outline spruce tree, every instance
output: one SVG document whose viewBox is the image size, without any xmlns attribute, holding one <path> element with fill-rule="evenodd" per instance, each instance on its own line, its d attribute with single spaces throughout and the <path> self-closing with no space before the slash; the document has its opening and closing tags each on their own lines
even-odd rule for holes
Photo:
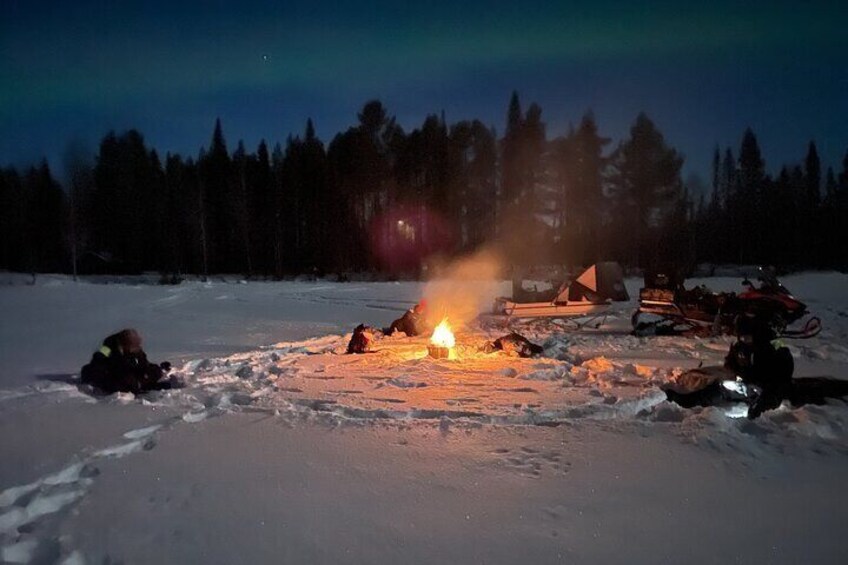
<svg viewBox="0 0 848 565">
<path fill-rule="evenodd" d="M 28 194 L 26 211 L 27 225 L 28 271 L 35 273 L 67 271 L 66 236 L 66 222 L 67 216 L 65 194 L 52 175 L 46 160 L 43 160 L 40 166 L 31 168 L 24 178 L 23 188 Z"/>
<path fill-rule="evenodd" d="M 842 162 L 842 169 L 839 175 L 838 180 L 838 185 L 839 191 L 848 191 L 848 152 L 847 150 Z"/>
<path fill-rule="evenodd" d="M 210 146 L 203 157 L 198 161 L 204 204 L 205 227 L 209 265 L 212 272 L 237 272 L 241 267 L 238 223 L 235 210 L 232 205 L 235 191 L 231 168 L 231 162 L 223 132 L 220 119 L 216 119 Z"/>
<path fill-rule="evenodd" d="M 821 185 L 821 165 L 816 146 L 814 141 L 810 141 L 805 161 L 805 167 L 807 202 L 807 206 L 810 212 L 816 209 L 820 203 L 821 199 L 820 187 Z"/>
<path fill-rule="evenodd" d="M 274 273 L 274 249 L 276 205 L 274 195 L 274 182 L 271 165 L 271 160 L 265 140 L 261 140 L 257 149 L 252 178 L 252 185 L 251 215 L 253 219 L 252 236 L 258 270 L 266 277 Z"/>
<path fill-rule="evenodd" d="M 825 187 L 825 201 L 831 201 L 835 198 L 838 188 L 838 186 L 834 172 L 832 167 L 828 167 L 826 174 Z"/>
<path fill-rule="evenodd" d="M 620 226 L 618 236 L 625 241 L 632 261 L 638 266 L 646 267 L 669 259 L 657 255 L 656 232 L 669 218 L 669 207 L 680 200 L 682 188 L 682 181 L 680 175 L 683 159 L 675 150 L 667 145 L 662 135 L 645 113 L 640 113 L 630 131 L 630 136 L 619 148 L 613 158 L 614 175 L 611 180 L 614 193 L 622 208 L 630 212 L 632 231 L 625 225 Z"/>
<path fill-rule="evenodd" d="M 713 152 L 712 166 L 712 184 L 711 182 L 712 190 L 712 203 L 714 207 L 721 208 L 723 204 L 721 200 L 720 192 L 721 178 L 721 156 L 719 147 L 717 144 Z"/>
<path fill-rule="evenodd" d="M 509 103 L 505 133 L 502 143 L 501 164 L 501 187 L 503 207 L 509 207 L 515 204 L 521 196 L 523 176 L 522 172 L 523 166 L 523 139 L 524 119 L 517 91 L 513 92 Z"/>
<path fill-rule="evenodd" d="M 761 195 L 765 178 L 765 163 L 762 157 L 756 136 L 751 129 L 747 128 L 744 133 L 740 149 L 739 158 L 738 180 L 736 190 L 736 196 L 734 205 L 735 211 L 732 224 L 735 228 L 731 234 L 739 244 L 737 261 L 742 264 L 758 260 L 757 254 L 761 248 L 764 237 L 763 231 L 767 219 L 763 217 L 761 206 Z"/>
<path fill-rule="evenodd" d="M 603 155 L 603 148 L 611 141 L 599 135 L 594 115 L 587 111 L 576 130 L 572 128 L 568 136 L 555 142 L 557 166 L 557 188 L 560 194 L 557 200 L 560 235 L 563 241 L 568 261 L 574 268 L 599 260 L 604 237 L 601 228 L 605 221 L 603 215 L 605 200 L 603 192 L 603 173 L 607 160 Z"/>
</svg>

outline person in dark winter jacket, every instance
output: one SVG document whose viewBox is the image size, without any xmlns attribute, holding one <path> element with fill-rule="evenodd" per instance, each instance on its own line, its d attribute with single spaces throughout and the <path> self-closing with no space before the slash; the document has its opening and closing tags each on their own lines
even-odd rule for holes
<svg viewBox="0 0 848 565">
<path fill-rule="evenodd" d="M 363 324 L 361 324 L 355 328 L 347 348 L 347 354 L 361 354 L 370 352 L 374 342 L 377 331 L 370 327 Z"/>
<path fill-rule="evenodd" d="M 153 390 L 159 390 L 173 387 L 171 381 L 163 378 L 170 369 L 170 363 L 164 362 L 158 365 L 149 362 L 142 347 L 142 338 L 135 329 L 125 329 L 104 339 L 101 347 L 94 353 L 90 362 L 82 368 L 81 379 L 83 383 L 91 385 L 103 393 L 128 392 L 137 393 Z"/>
<path fill-rule="evenodd" d="M 737 322 L 736 332 L 738 337 L 725 359 L 725 367 L 731 370 L 748 385 L 754 385 L 762 391 L 749 407 L 748 418 L 756 418 L 765 411 L 777 408 L 783 400 L 790 397 L 793 384 L 794 360 L 790 351 L 778 338 L 777 333 L 767 321 L 755 317 L 741 316 Z"/>
<path fill-rule="evenodd" d="M 763 412 L 778 408 L 785 399 L 794 407 L 810 404 L 823 404 L 835 399 L 844 400 L 848 393 L 848 381 L 826 377 L 793 378 L 794 362 L 791 352 L 779 339 L 772 325 L 762 318 L 744 316 L 736 321 L 737 340 L 731 347 L 723 366 L 700 367 L 683 373 L 676 380 L 661 387 L 665 392 L 668 400 L 687 408 L 721 404 L 729 400 L 734 402 L 744 400 L 748 405 L 747 416 L 751 419 L 757 419 Z"/>
<path fill-rule="evenodd" d="M 391 335 L 397 332 L 402 332 L 411 337 L 422 335 L 432 329 L 425 319 L 424 315 L 426 307 L 426 301 L 422 300 L 412 308 L 406 311 L 402 317 L 392 322 L 391 326 L 383 331 L 387 335 Z"/>
<path fill-rule="evenodd" d="M 536 355 L 540 355 L 543 351 L 543 347 L 533 343 L 519 334 L 514 332 L 501 337 L 492 342 L 488 342 L 483 346 L 483 351 L 489 353 L 496 351 L 503 351 L 507 354 L 524 358 L 532 357 Z"/>
</svg>

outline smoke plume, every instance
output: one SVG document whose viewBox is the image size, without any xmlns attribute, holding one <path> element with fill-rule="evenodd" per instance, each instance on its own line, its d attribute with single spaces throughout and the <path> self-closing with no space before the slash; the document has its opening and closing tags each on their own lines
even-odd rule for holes
<svg viewBox="0 0 848 565">
<path fill-rule="evenodd" d="M 501 254 L 491 249 L 484 249 L 471 255 L 443 263 L 436 262 L 432 268 L 432 275 L 424 290 L 424 297 L 427 302 L 426 314 L 429 322 L 437 323 L 446 316 L 453 327 L 458 327 L 466 324 L 473 319 L 481 312 L 490 308 L 495 297 L 503 294 L 507 289 L 503 282 L 505 271 L 505 262 Z"/>
</svg>

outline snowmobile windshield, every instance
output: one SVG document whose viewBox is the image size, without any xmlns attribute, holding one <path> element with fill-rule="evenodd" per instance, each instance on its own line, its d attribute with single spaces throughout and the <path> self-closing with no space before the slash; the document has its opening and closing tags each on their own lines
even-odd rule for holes
<svg viewBox="0 0 848 565">
<path fill-rule="evenodd" d="M 760 268 L 758 279 L 761 284 L 761 290 L 772 290 L 787 294 L 790 294 L 788 290 L 782 284 L 777 277 L 773 269 L 768 269 Z"/>
</svg>

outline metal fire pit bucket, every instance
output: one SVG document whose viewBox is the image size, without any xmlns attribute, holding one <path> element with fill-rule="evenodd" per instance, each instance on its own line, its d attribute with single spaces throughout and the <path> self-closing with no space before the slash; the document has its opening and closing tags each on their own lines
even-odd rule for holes
<svg viewBox="0 0 848 565">
<path fill-rule="evenodd" d="M 428 345 L 428 353 L 430 357 L 438 359 L 449 359 L 450 349 L 451 348 L 432 345 Z"/>
</svg>

